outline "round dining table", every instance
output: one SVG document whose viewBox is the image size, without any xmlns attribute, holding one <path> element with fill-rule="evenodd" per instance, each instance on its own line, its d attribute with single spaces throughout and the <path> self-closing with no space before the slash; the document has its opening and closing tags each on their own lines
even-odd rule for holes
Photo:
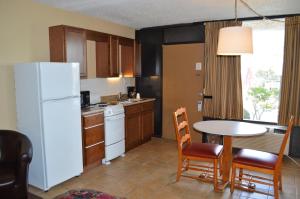
<svg viewBox="0 0 300 199">
<path fill-rule="evenodd" d="M 209 120 L 207 121 L 200 121 L 193 124 L 193 128 L 197 131 L 208 133 L 208 134 L 221 135 L 223 136 L 223 150 L 222 173 L 222 177 L 223 185 L 221 189 L 224 189 L 227 185 L 229 183 L 231 166 L 232 162 L 232 137 L 241 137 L 258 136 L 264 134 L 268 130 L 261 125 L 243 122 L 238 121 L 220 120 Z"/>
</svg>

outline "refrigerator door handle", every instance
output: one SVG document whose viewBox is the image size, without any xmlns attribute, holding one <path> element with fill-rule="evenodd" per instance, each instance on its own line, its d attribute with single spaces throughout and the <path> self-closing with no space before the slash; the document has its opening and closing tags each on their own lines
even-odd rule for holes
<svg viewBox="0 0 300 199">
<path fill-rule="evenodd" d="M 64 100 L 68 99 L 77 98 L 80 96 L 69 96 L 61 98 L 49 99 L 43 101 L 43 102 L 56 101 Z"/>
</svg>

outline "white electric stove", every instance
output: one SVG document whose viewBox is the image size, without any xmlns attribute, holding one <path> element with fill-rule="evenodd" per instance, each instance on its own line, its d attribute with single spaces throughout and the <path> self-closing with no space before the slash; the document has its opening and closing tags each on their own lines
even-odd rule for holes
<svg viewBox="0 0 300 199">
<path fill-rule="evenodd" d="M 104 121 L 105 133 L 105 157 L 102 161 L 102 163 L 107 165 L 110 164 L 110 160 L 111 160 L 120 156 L 124 157 L 125 155 L 125 125 L 124 118 L 125 120 L 124 108 L 122 104 L 119 104 L 115 105 L 109 105 L 104 108 L 104 117 L 105 123 Z"/>
</svg>

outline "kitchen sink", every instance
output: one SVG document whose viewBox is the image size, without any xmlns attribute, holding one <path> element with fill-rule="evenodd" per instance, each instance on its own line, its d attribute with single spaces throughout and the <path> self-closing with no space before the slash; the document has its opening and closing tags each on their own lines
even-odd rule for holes
<svg viewBox="0 0 300 199">
<path fill-rule="evenodd" d="M 120 103 L 125 104 L 134 103 L 135 102 L 139 102 L 147 99 L 142 98 L 140 99 L 128 99 L 120 101 Z"/>
</svg>

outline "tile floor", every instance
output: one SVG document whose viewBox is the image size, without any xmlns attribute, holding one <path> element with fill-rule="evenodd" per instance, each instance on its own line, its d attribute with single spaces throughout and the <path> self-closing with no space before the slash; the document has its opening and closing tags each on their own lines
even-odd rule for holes
<svg viewBox="0 0 300 199">
<path fill-rule="evenodd" d="M 71 189 L 87 188 L 102 191 L 114 195 L 126 197 L 128 199 L 198 199 L 202 198 L 217 199 L 237 198 L 244 199 L 248 198 L 255 199 L 269 199 L 273 197 L 236 190 L 232 195 L 228 188 L 222 193 L 217 193 L 213 191 L 213 185 L 186 178 L 182 178 L 179 182 L 175 183 L 177 164 L 177 145 L 176 141 L 154 138 L 151 141 L 136 148 L 128 152 L 124 158 L 119 158 L 113 161 L 111 165 L 107 166 L 100 166 L 85 173 L 80 176 L 67 181 L 53 188 L 46 192 L 30 187 L 29 191 L 43 198 L 52 198 Z M 285 199 L 300 199 L 300 168 L 285 157 L 283 169 L 283 191 L 280 198 Z M 261 188 L 269 189 L 269 187 L 263 187 Z M 297 161 L 300 162 L 299 158 Z"/>
</svg>

